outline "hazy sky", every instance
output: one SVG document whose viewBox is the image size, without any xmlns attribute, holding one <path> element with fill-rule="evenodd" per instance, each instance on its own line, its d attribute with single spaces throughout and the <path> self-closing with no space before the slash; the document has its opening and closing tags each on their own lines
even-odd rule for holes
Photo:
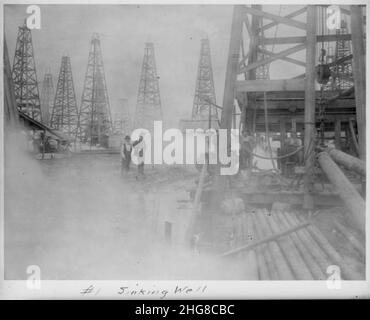
<svg viewBox="0 0 370 320">
<path fill-rule="evenodd" d="M 176 126 L 180 117 L 190 117 L 192 107 L 200 48 L 200 39 L 207 33 L 210 40 L 213 69 L 217 103 L 222 105 L 222 100 L 232 16 L 232 6 L 224 5 L 145 5 L 141 6 L 131 5 L 41 5 L 41 29 L 32 31 L 33 43 L 37 69 L 38 82 L 42 82 L 45 73 L 49 68 L 53 74 L 54 88 L 56 84 L 62 55 L 68 54 L 71 58 L 73 76 L 78 106 L 79 108 L 91 37 L 95 31 L 100 35 L 108 92 L 113 116 L 118 107 L 118 98 L 128 98 L 131 113 L 135 108 L 140 74 L 144 51 L 144 43 L 148 41 L 154 42 L 156 59 L 164 117 L 169 125 Z M 26 15 L 26 5 L 5 5 L 5 33 L 11 61 L 14 55 L 17 27 L 22 24 Z M 283 78 L 304 72 L 304 70 L 287 63 L 281 62 L 270 71 L 279 78 Z M 300 7 L 294 6 L 282 6 L 282 16 Z M 269 10 L 276 12 L 281 8 L 275 6 Z M 283 25 L 279 30 L 279 34 L 286 32 Z"/>
</svg>

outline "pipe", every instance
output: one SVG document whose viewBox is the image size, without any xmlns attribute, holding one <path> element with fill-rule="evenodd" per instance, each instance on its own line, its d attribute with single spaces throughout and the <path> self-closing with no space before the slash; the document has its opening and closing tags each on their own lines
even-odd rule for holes
<svg viewBox="0 0 370 320">
<path fill-rule="evenodd" d="M 327 274 L 326 273 L 328 266 L 334 264 L 330 260 L 325 252 L 321 248 L 318 244 L 312 237 L 307 229 L 302 229 L 297 231 L 296 233 L 298 237 L 305 245 L 314 258 L 314 260 L 318 263 L 323 274 Z M 287 214 L 289 213 L 283 213 L 288 222 L 292 226 L 299 224 L 300 222 L 297 217 L 296 213 Z M 325 280 L 327 277 L 325 275 Z"/>
<path fill-rule="evenodd" d="M 274 259 L 278 274 L 279 274 L 279 280 L 296 280 L 296 279 L 281 249 L 275 240 L 268 243 L 271 253 Z M 264 219 L 264 212 L 259 212 L 259 214 L 255 214 L 256 219 L 256 224 L 259 223 L 263 231 L 265 237 L 272 236 L 272 232 L 270 228 L 267 223 L 266 219 Z"/>
<path fill-rule="evenodd" d="M 324 280 L 327 278 L 316 261 L 314 256 L 312 253 L 311 248 L 307 249 L 303 242 L 299 238 L 297 232 L 292 232 L 289 236 L 291 240 L 297 248 L 303 259 L 306 265 L 307 265 L 315 280 Z M 283 212 L 278 212 L 280 213 L 275 215 L 282 225 L 285 230 L 291 227 L 288 221 L 285 217 Z"/>
<path fill-rule="evenodd" d="M 269 244 L 264 244 L 259 247 L 258 250 L 261 255 L 261 262 L 260 267 L 261 267 L 260 271 L 262 279 L 267 278 L 271 278 L 271 280 L 279 280 L 279 276 L 277 272 L 277 269 L 275 265 L 275 262 L 271 253 L 269 249 Z M 253 231 L 253 238 L 255 238 L 255 240 L 259 240 L 263 239 L 263 235 L 261 229 L 259 225 L 256 221 L 254 217 L 255 213 L 251 213 L 251 219 L 250 217 L 251 226 L 254 230 Z"/>
<path fill-rule="evenodd" d="M 325 173 L 330 181 L 336 188 L 341 198 L 345 204 L 351 214 L 350 219 L 354 226 L 358 229 L 364 233 L 365 231 L 365 202 L 364 200 L 357 191 L 340 169 L 330 157 L 327 152 L 320 152 L 318 155 L 318 161 L 322 169 Z"/>
<path fill-rule="evenodd" d="M 321 232 L 317 227 L 312 224 L 307 227 L 307 229 L 311 235 L 322 249 L 328 256 L 333 263 L 334 264 L 340 267 L 342 275 L 344 279 L 353 280 L 363 280 L 364 276 L 359 272 L 353 268 L 353 266 L 348 264 L 338 252 L 331 244 Z M 300 218 L 301 223 L 303 218 Z"/>
<path fill-rule="evenodd" d="M 314 280 L 311 272 L 305 262 L 302 258 L 294 243 L 289 236 L 294 232 L 292 232 L 284 236 L 279 238 L 278 244 L 282 250 L 284 254 L 294 273 L 297 280 Z M 276 217 L 277 212 L 272 210 L 271 215 L 265 217 L 272 230 L 274 234 L 280 233 L 284 229 L 278 221 Z"/>
<path fill-rule="evenodd" d="M 366 177 L 366 165 L 364 161 L 350 155 L 337 149 L 333 148 L 328 148 L 327 151 L 331 158 L 337 163 L 341 165 L 342 165 L 349 170 L 354 171 L 360 174 L 365 177 Z"/>
</svg>

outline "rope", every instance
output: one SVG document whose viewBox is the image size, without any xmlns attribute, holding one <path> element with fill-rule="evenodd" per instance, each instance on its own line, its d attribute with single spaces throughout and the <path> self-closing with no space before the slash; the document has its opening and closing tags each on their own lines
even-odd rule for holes
<svg viewBox="0 0 370 320">
<path fill-rule="evenodd" d="M 290 154 L 286 154 L 282 156 L 271 157 L 273 156 L 268 157 L 256 154 L 251 151 L 245 150 L 249 153 L 258 158 L 265 159 L 270 160 L 268 159 L 276 160 L 283 159 L 291 156 L 297 153 L 303 149 L 303 146 L 301 146 L 293 152 L 289 153 Z M 276 170 L 275 167 L 274 170 Z"/>
</svg>

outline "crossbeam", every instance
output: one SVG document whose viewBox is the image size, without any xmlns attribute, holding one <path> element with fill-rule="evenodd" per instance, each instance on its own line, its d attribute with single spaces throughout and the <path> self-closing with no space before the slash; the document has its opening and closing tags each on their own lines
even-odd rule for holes
<svg viewBox="0 0 370 320">
<path fill-rule="evenodd" d="M 258 67 L 272 62 L 273 61 L 277 60 L 297 52 L 302 50 L 306 48 L 306 44 L 299 44 L 299 45 L 292 47 L 275 54 L 271 55 L 270 57 L 263 60 L 257 61 L 248 65 L 245 67 L 240 69 L 238 73 L 248 72 L 246 71 L 252 70 Z"/>
<path fill-rule="evenodd" d="M 304 91 L 304 79 L 290 79 L 288 80 L 240 80 L 236 82 L 236 90 L 240 92 L 258 92 L 281 91 Z"/>
<path fill-rule="evenodd" d="M 298 65 L 299 66 L 306 67 L 306 63 L 302 61 L 292 58 L 287 57 L 283 57 L 279 59 L 281 60 Z M 258 50 L 262 53 L 272 56 L 274 53 L 270 51 L 265 49 L 259 48 Z"/>
<path fill-rule="evenodd" d="M 258 37 L 258 44 L 273 45 L 293 44 L 300 43 L 305 43 L 307 37 L 303 36 L 296 36 L 294 37 L 278 37 L 274 38 L 270 37 Z M 351 41 L 351 34 L 342 34 L 338 35 L 334 34 L 329 34 L 331 35 L 317 35 L 316 40 L 317 38 L 317 42 L 326 42 L 347 41 Z"/>
<path fill-rule="evenodd" d="M 284 18 L 292 18 L 300 15 L 306 12 L 307 11 L 307 7 L 304 7 L 300 9 L 290 13 L 284 16 Z M 279 22 L 275 22 L 275 21 L 261 27 L 258 31 L 258 32 L 262 32 L 267 30 L 279 24 Z"/>
<path fill-rule="evenodd" d="M 259 16 L 264 18 L 291 26 L 300 29 L 305 30 L 307 29 L 307 25 L 305 23 L 294 20 L 290 18 L 288 18 L 273 14 L 260 10 L 255 9 L 251 7 L 244 7 L 245 11 L 253 15 Z"/>
</svg>

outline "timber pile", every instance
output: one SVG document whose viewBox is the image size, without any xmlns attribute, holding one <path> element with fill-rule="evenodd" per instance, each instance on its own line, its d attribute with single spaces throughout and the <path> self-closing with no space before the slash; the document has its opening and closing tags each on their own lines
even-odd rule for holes
<svg viewBox="0 0 370 320">
<path fill-rule="evenodd" d="M 247 260 L 248 268 L 254 270 L 256 280 L 328 280 L 327 268 L 332 265 L 340 266 L 342 280 L 357 280 L 364 279 L 365 275 L 346 260 L 315 225 L 304 219 L 299 213 L 282 210 L 273 210 L 269 212 L 264 208 L 239 215 L 237 221 L 235 246 L 231 251 L 224 253 L 223 257 L 236 257 Z M 342 225 L 337 224 L 336 228 L 348 241 L 359 254 L 365 259 L 365 250 L 362 243 Z"/>
</svg>

